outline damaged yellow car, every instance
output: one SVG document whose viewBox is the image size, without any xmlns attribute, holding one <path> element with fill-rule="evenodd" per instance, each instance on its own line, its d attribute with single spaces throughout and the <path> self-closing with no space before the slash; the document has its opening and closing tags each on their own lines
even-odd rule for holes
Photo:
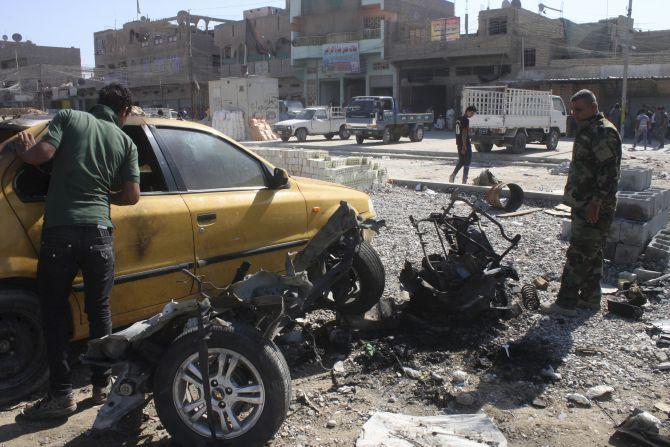
<svg viewBox="0 0 670 447">
<path fill-rule="evenodd" d="M 284 271 L 285 254 L 299 250 L 323 226 L 342 201 L 348 202 L 364 220 L 375 215 L 369 195 L 340 185 L 302 178 L 293 178 L 211 127 L 181 121 L 137 117 L 130 118 L 123 129 L 137 145 L 141 175 L 141 198 L 138 206 L 112 207 L 111 213 L 115 228 L 115 285 L 110 299 L 114 327 L 125 326 L 154 315 L 171 299 L 184 299 L 197 293 L 194 285 L 180 270 L 187 269 L 215 284 L 229 284 L 243 261 L 251 262 L 250 273 L 261 269 L 278 272 Z M 3 233 L 0 243 L 0 402 L 12 401 L 31 392 L 45 382 L 47 375 L 35 279 L 45 199 L 49 182 L 48 167 L 37 168 L 22 163 L 15 155 L 12 142 L 18 132 L 28 129 L 35 135 L 42 134 L 49 122 L 49 117 L 34 115 L 0 122 L 0 227 Z M 354 314 L 366 312 L 380 299 L 384 286 L 384 271 L 378 255 L 369 243 L 364 243 L 356 255 L 347 287 L 346 300 L 336 304 L 341 312 Z M 88 337 L 87 319 L 84 311 L 83 284 L 80 274 L 75 280 L 70 301 L 72 340 Z"/>
</svg>

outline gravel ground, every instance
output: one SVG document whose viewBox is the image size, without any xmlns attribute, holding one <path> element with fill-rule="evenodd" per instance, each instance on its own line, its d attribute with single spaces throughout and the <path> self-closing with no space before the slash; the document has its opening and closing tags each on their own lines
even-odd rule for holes
<svg viewBox="0 0 670 447">
<path fill-rule="evenodd" d="M 293 396 L 289 416 L 272 446 L 353 446 L 365 421 L 377 410 L 417 415 L 430 415 L 485 412 L 507 437 L 510 446 L 638 446 L 634 441 L 614 435 L 614 426 L 636 408 L 646 409 L 662 420 L 667 432 L 669 417 L 654 409 L 656 402 L 670 403 L 668 372 L 657 371 L 656 365 L 668 359 L 668 347 L 659 347 L 647 326 L 649 321 L 668 317 L 670 309 L 669 290 L 665 287 L 660 295 L 651 298 L 642 320 L 634 321 L 604 314 L 581 313 L 575 318 L 544 317 L 529 311 L 515 317 L 455 321 L 447 315 L 434 315 L 429 324 L 403 316 L 403 312 L 371 329 L 346 332 L 333 325 L 333 314 L 322 310 L 309 315 L 320 361 L 316 361 L 311 337 L 280 345 L 290 365 L 293 382 Z M 384 299 L 393 308 L 401 308 L 407 296 L 399 288 L 398 275 L 406 259 L 421 260 L 418 242 L 407 216 L 423 217 L 447 204 L 447 195 L 384 186 L 371 193 L 378 214 L 388 225 L 373 242 L 386 268 L 387 279 Z M 87 406 L 64 426 L 15 424 L 12 420 L 18 409 L 0 413 L 0 446 L 46 445 L 106 446 L 131 445 L 170 446 L 169 438 L 156 416 L 152 403 L 145 408 L 139 425 L 116 434 L 93 434 L 89 432 L 96 410 Z M 500 220 L 510 234 L 522 233 L 521 245 L 507 258 L 517 269 L 523 282 L 530 282 L 540 274 L 551 280 L 547 292 L 540 292 L 542 300 L 553 299 L 558 288 L 567 243 L 559 239 L 561 219 L 539 212 Z M 565 399 L 569 393 L 585 394 L 591 386 L 609 385 L 615 389 L 611 398 L 584 408 Z M 487 234 L 497 248 L 505 246 L 490 223 Z M 525 207 L 551 207 L 549 203 L 526 203 Z M 613 278 L 617 269 L 608 267 L 608 277 Z M 78 391 L 82 397 L 89 391 L 84 385 Z M 327 370 L 335 366 L 333 375 Z"/>
</svg>

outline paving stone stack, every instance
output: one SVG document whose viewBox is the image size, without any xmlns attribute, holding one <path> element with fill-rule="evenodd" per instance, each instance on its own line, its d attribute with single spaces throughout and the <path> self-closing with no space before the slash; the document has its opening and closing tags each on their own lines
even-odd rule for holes
<svg viewBox="0 0 670 447">
<path fill-rule="evenodd" d="M 652 173 L 651 169 L 627 167 L 622 167 L 619 187 L 618 200 L 615 218 L 610 230 L 605 249 L 605 257 L 613 261 L 617 264 L 630 264 L 635 263 L 648 245 L 652 247 L 651 252 L 655 254 L 654 247 L 662 248 L 667 247 L 666 253 L 670 253 L 670 237 L 656 235 L 667 226 L 670 207 L 670 190 L 651 187 Z M 652 241 L 659 237 L 657 242 Z M 666 238 L 668 242 L 661 239 Z"/>
<path fill-rule="evenodd" d="M 340 184 L 362 190 L 370 190 L 375 183 L 384 183 L 389 179 L 386 169 L 382 168 L 369 157 L 331 157 L 327 151 L 295 149 L 281 149 L 257 147 L 252 149 L 259 155 L 274 165 L 285 169 L 292 175 L 317 179 Z"/>
</svg>

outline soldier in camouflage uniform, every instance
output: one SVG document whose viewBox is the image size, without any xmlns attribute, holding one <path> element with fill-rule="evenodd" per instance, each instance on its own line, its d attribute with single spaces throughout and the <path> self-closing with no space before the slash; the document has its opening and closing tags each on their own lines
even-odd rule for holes
<svg viewBox="0 0 670 447">
<path fill-rule="evenodd" d="M 570 245 L 567 251 L 561 286 L 555 303 L 542 305 L 542 310 L 546 313 L 556 313 L 570 316 L 576 314 L 576 307 L 599 310 L 601 301 L 600 283 L 603 267 L 603 248 L 614 216 L 622 153 L 620 136 L 615 126 L 599 112 L 595 95 L 587 90 L 581 90 L 572 97 L 572 114 L 578 124 L 573 150 L 572 160 L 563 198 L 563 203 L 572 207 L 572 224 Z"/>
</svg>

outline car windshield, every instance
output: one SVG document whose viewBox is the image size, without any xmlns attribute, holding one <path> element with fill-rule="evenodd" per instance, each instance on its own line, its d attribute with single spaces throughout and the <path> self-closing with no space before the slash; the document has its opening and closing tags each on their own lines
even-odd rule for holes
<svg viewBox="0 0 670 447">
<path fill-rule="evenodd" d="M 290 111 L 295 111 L 303 109 L 303 105 L 298 101 L 285 101 L 286 109 Z"/>
<path fill-rule="evenodd" d="M 298 119 L 303 119 L 310 120 L 314 117 L 316 110 L 312 109 L 305 109 L 297 114 L 296 117 Z"/>
<path fill-rule="evenodd" d="M 361 99 L 359 100 L 354 100 L 348 108 L 349 111 L 354 111 L 354 112 L 358 111 L 369 112 L 376 111 L 376 101 L 369 99 Z"/>
</svg>

